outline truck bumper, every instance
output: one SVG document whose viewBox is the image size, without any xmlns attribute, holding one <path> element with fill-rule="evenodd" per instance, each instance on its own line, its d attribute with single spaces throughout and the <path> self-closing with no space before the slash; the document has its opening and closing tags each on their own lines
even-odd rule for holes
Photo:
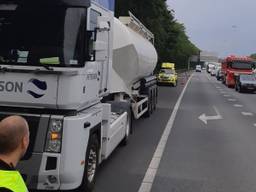
<svg viewBox="0 0 256 192">
<path fill-rule="evenodd" d="M 162 84 L 165 85 L 163 84 L 169 85 L 167 84 L 171 85 L 175 84 L 175 80 L 159 80 L 156 82 L 160 85 Z"/>
<path fill-rule="evenodd" d="M 58 190 L 60 187 L 60 166 L 61 158 L 60 154 L 40 153 L 33 153 L 33 154 L 29 160 L 23 161 L 20 162 L 17 168 L 19 169 L 29 189 L 53 190 Z"/>
<path fill-rule="evenodd" d="M 66 167 L 61 170 L 62 165 L 61 162 L 65 161 L 61 154 L 41 153 L 43 154 L 33 154 L 29 160 L 23 161 L 19 164 L 18 168 L 22 175 L 26 184 L 30 190 L 47 190 L 74 189 L 78 188 L 81 184 L 83 175 L 83 169 L 81 165 L 77 166 L 73 164 L 73 169 L 70 167 Z"/>
</svg>

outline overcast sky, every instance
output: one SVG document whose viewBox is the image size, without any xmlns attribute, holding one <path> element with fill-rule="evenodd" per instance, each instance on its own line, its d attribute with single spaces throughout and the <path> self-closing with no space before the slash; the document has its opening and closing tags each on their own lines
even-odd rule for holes
<svg viewBox="0 0 256 192">
<path fill-rule="evenodd" d="M 252 53 L 256 53 L 256 0 L 167 0 L 169 7 L 175 11 L 175 18 L 186 26 L 188 37 L 189 35 L 191 41 L 197 45 L 202 50 L 217 52 L 222 57 L 230 54 L 249 55 Z"/>
</svg>

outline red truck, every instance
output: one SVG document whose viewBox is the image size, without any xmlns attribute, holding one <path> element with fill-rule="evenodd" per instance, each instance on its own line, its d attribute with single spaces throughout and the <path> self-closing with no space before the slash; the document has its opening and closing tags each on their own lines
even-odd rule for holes
<svg viewBox="0 0 256 192">
<path fill-rule="evenodd" d="M 234 87 L 235 85 L 235 77 L 241 74 L 252 74 L 255 67 L 255 63 L 253 61 L 250 57 L 240 57 L 232 55 L 227 57 L 223 60 L 221 68 L 222 74 L 222 82 L 228 86 L 229 87 Z"/>
</svg>

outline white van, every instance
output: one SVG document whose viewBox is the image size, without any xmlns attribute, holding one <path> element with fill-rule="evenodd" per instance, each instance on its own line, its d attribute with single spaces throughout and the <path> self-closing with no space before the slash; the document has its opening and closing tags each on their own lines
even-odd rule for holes
<svg viewBox="0 0 256 192">
<path fill-rule="evenodd" d="M 202 70 L 201 65 L 196 65 L 196 72 L 201 72 Z"/>
<path fill-rule="evenodd" d="M 211 71 L 215 69 L 215 64 L 211 63 L 210 62 L 207 66 L 207 72 L 210 73 L 211 73 Z"/>
</svg>

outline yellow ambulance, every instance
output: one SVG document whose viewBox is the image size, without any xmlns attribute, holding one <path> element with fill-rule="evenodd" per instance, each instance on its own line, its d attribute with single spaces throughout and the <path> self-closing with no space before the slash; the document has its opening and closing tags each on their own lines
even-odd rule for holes
<svg viewBox="0 0 256 192">
<path fill-rule="evenodd" d="M 174 87 L 177 86 L 178 79 L 177 74 L 175 70 L 175 63 L 162 63 L 160 71 L 158 75 L 157 76 L 157 80 L 159 85 L 164 84 L 166 84 L 174 86 Z"/>
</svg>

